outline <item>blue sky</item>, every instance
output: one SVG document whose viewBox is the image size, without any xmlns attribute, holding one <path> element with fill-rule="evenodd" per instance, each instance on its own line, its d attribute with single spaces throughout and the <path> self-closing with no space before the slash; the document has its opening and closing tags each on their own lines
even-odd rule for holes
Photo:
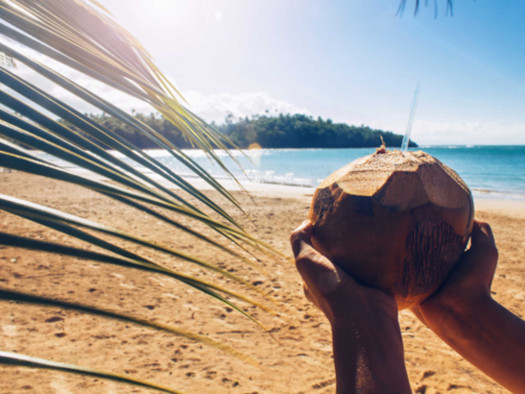
<svg viewBox="0 0 525 394">
<path fill-rule="evenodd" d="M 164 73 L 171 77 L 195 111 L 207 120 L 221 121 L 228 111 L 239 117 L 264 112 L 298 112 L 353 124 L 364 124 L 400 133 L 405 132 L 416 84 L 421 86 L 412 137 L 421 144 L 525 144 L 525 4 L 519 0 L 489 1 L 455 0 L 453 17 L 445 15 L 445 0 L 438 0 L 438 14 L 436 19 L 432 0 L 428 8 L 422 7 L 417 17 L 413 16 L 413 1 L 409 0 L 403 17 L 396 16 L 398 0 L 338 1 L 291 0 L 188 0 L 102 0 L 118 21 L 139 38 Z"/>
</svg>

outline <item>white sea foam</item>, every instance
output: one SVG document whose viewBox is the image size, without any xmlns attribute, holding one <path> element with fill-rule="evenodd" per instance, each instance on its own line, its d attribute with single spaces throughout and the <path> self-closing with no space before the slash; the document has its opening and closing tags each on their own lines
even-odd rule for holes
<svg viewBox="0 0 525 394">
<path fill-rule="evenodd" d="M 235 151 L 230 152 L 240 166 L 225 152 L 217 151 L 216 153 L 230 170 L 240 181 L 250 185 L 277 185 L 313 188 L 332 172 L 355 159 L 370 154 L 376 150 L 372 148 L 365 149 L 266 149 Z M 461 176 L 478 197 L 517 199 L 525 199 L 525 146 L 508 147 L 502 146 L 490 147 L 478 146 L 472 147 L 458 146 L 448 147 L 421 147 L 415 149 L 422 149 L 433 155 L 452 168 Z M 147 150 L 148 154 L 158 160 L 180 176 L 196 182 L 197 176 L 167 152 L 160 150 Z M 203 152 L 199 150 L 184 150 L 184 152 L 213 176 L 222 182 L 229 182 L 230 176 L 226 173 Z M 53 160 L 58 164 L 75 171 L 80 171 L 85 174 L 89 173 L 63 161 Z M 141 166 L 135 166 L 138 170 L 157 179 L 152 171 Z M 114 153 L 118 158 L 123 156 L 119 153 Z M 42 155 L 49 159 L 50 155 Z"/>
</svg>

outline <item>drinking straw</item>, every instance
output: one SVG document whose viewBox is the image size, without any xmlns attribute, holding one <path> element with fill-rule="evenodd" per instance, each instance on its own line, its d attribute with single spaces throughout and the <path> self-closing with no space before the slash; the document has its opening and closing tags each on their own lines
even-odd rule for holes
<svg viewBox="0 0 525 394">
<path fill-rule="evenodd" d="M 407 151 L 411 133 L 416 110 L 417 106 L 418 97 L 420 89 L 420 87 L 419 82 L 416 86 L 414 93 L 411 111 L 410 113 L 406 131 L 402 142 L 401 149 L 402 153 Z"/>
</svg>

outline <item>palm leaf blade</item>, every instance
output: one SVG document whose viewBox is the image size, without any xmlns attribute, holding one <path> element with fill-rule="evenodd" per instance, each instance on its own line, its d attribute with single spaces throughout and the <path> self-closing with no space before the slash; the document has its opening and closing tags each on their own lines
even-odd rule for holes
<svg viewBox="0 0 525 394">
<path fill-rule="evenodd" d="M 247 233 L 225 209 L 160 160 L 107 128 L 65 101 L 57 98 L 53 91 L 5 68 L 0 68 L 0 166 L 74 184 L 103 195 L 161 221 L 177 231 L 182 231 L 246 263 L 254 264 L 242 255 L 254 248 L 270 248 Z M 135 132 L 147 138 L 217 191 L 226 202 L 244 213 L 240 204 L 229 191 L 189 155 L 174 145 L 167 136 L 56 71 L 53 65 L 57 62 L 72 70 L 144 102 L 168 119 L 192 145 L 203 150 L 207 157 L 235 179 L 214 149 L 232 147 L 228 139 L 182 105 L 183 98 L 170 81 L 157 69 L 148 53 L 133 36 L 117 24 L 108 12 L 95 0 L 51 0 L 44 2 L 25 0 L 0 0 L 0 35 L 13 40 L 0 42 L 0 50 L 49 82 L 109 115 L 121 120 Z M 207 282 L 182 272 L 190 263 L 199 265 L 199 276 L 202 269 L 211 271 L 222 280 L 232 279 L 263 296 L 261 292 L 245 280 L 203 259 L 182 252 L 179 247 L 167 246 L 130 233 L 52 208 L 0 194 L 0 210 L 45 226 L 94 247 L 96 251 L 22 237 L 12 234 L 0 233 L 0 244 L 18 248 L 30 249 L 125 267 L 170 277 L 227 305 L 262 326 L 242 308 L 230 300 L 245 302 L 267 310 L 264 306 L 226 286 Z M 239 356 L 234 350 L 201 336 L 108 310 L 39 296 L 0 289 L 0 299 L 72 309 L 159 329 L 207 343 Z M 41 368 L 48 368 L 135 383 L 145 386 L 173 392 L 169 389 L 110 373 L 4 352 L 0 352 L 0 363 Z M 152 252 L 176 259 L 179 269 L 170 269 L 157 263 Z M 46 61 L 36 61 L 16 49 L 13 42 L 44 56 Z M 193 225 L 203 224 L 220 236 L 223 242 L 219 242 Z M 145 175 L 144 168 L 154 175 Z M 237 158 L 228 152 L 235 163 Z"/>
<path fill-rule="evenodd" d="M 124 376 L 109 372 L 100 371 L 95 369 L 69 364 L 52 361 L 11 352 L 0 351 L 0 363 L 8 365 L 19 366 L 34 368 L 50 369 L 60 371 L 78 374 L 87 375 L 119 382 L 128 383 L 136 386 L 140 386 L 169 393 L 179 393 L 181 392 L 145 381 Z"/>
<path fill-rule="evenodd" d="M 89 314 L 118 320 L 169 333 L 211 346 L 235 356 L 254 365 L 255 361 L 246 355 L 220 342 L 218 342 L 208 337 L 167 325 L 153 322 L 149 320 L 138 318 L 124 314 L 117 313 L 100 308 L 77 303 L 58 300 L 53 298 L 45 297 L 14 291 L 0 289 L 0 299 L 15 302 L 20 302 L 38 305 L 57 307 L 73 310 Z M 16 244 L 20 241 L 26 243 L 28 239 L 21 239 L 19 240 L 13 240 L 12 244 Z M 46 247 L 50 250 L 54 250 L 57 245 L 50 244 Z M 46 248 L 44 244 L 38 248 Z"/>
</svg>

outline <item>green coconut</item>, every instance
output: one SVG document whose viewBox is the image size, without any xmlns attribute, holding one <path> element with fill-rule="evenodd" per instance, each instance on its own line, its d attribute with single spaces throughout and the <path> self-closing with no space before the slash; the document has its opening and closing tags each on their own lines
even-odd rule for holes
<svg viewBox="0 0 525 394">
<path fill-rule="evenodd" d="M 394 297 L 400 310 L 420 302 L 437 290 L 457 262 L 465 248 L 473 226 L 474 208 L 471 191 L 457 173 L 426 152 L 379 151 L 374 154 L 358 159 L 335 172 L 322 182 L 315 191 L 309 215 L 313 228 L 312 242 L 315 248 L 348 273 L 361 284 L 380 289 Z"/>
</svg>

